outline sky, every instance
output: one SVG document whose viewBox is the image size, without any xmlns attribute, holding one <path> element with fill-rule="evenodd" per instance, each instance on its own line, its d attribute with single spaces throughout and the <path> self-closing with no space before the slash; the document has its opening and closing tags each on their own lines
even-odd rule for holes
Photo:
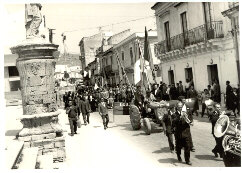
<svg viewBox="0 0 242 173">
<path fill-rule="evenodd" d="M 154 12 L 151 8 L 154 4 L 154 2 L 138 3 L 140 2 L 132 3 L 74 3 L 41 3 L 42 5 L 41 13 L 46 17 L 46 27 L 55 29 L 53 38 L 54 42 L 59 45 L 59 50 L 63 53 L 63 46 L 61 34 L 64 32 L 67 38 L 66 43 L 69 53 L 80 53 L 78 45 L 82 37 L 86 37 L 99 33 L 99 26 L 110 25 L 102 28 L 102 30 L 117 33 L 127 29 L 131 29 L 131 32 L 144 32 L 145 25 L 149 31 L 149 29 L 156 29 L 156 25 L 155 21 Z M 20 42 L 25 39 L 25 8 L 24 4 L 4 4 L 4 23 L 6 27 L 4 29 L 4 54 L 12 53 L 9 49 L 11 46 L 16 45 Z M 124 23 L 123 22 L 126 21 L 134 20 L 136 19 L 142 19 L 140 20 Z M 40 28 L 43 28 L 43 21 L 42 23 Z M 116 24 L 121 22 L 121 24 Z"/>
</svg>

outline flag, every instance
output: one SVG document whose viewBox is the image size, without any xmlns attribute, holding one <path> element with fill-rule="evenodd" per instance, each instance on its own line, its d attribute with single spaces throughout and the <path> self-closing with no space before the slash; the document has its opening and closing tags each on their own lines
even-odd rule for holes
<svg viewBox="0 0 242 173">
<path fill-rule="evenodd" d="M 95 82 L 94 90 L 98 90 L 96 89 L 99 88 Z"/>
<path fill-rule="evenodd" d="M 141 70 L 140 66 L 141 62 L 140 64 L 140 59 L 139 59 L 135 62 L 134 67 L 134 84 L 136 85 L 140 85 L 141 79 Z"/>
<path fill-rule="evenodd" d="M 123 74 L 124 76 L 124 70 L 118 56 L 117 55 L 118 68 L 119 72 L 120 82 L 119 82 L 122 86 L 123 82 L 123 78 L 124 80 Z"/>
<path fill-rule="evenodd" d="M 149 41 L 148 37 L 148 33 L 146 29 L 146 26 L 145 29 L 145 33 L 144 48 L 144 65 L 147 67 L 146 63 L 147 65 L 147 61 L 150 69 L 149 69 L 145 68 L 149 71 L 149 70 L 152 72 L 149 74 L 152 74 L 147 76 L 149 76 L 149 80 L 153 83 L 156 83 L 155 76 L 156 78 L 155 74 L 155 71 L 152 57 L 151 52 L 150 44 Z"/>
<path fill-rule="evenodd" d="M 84 70 L 84 77 L 87 77 L 88 73 Z"/>
</svg>

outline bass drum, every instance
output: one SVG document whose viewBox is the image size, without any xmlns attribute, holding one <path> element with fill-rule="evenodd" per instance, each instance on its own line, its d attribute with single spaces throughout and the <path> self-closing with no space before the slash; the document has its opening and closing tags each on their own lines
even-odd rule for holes
<svg viewBox="0 0 242 173">
<path fill-rule="evenodd" d="M 194 111 L 199 109 L 197 108 L 198 106 L 197 107 L 198 101 L 196 98 L 188 98 L 190 99 L 186 99 L 186 103 L 185 103 L 187 108 L 189 108 L 191 112 L 192 111 L 194 110 Z"/>
<path fill-rule="evenodd" d="M 137 106 L 134 105 L 130 105 L 129 108 L 130 120 L 133 130 L 139 130 L 141 128 L 141 124 L 140 119 L 141 121 L 141 115 L 139 110 Z"/>
</svg>

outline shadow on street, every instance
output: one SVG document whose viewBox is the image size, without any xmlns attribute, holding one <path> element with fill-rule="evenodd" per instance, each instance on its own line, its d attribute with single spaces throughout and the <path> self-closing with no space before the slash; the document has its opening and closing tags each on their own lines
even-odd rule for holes
<svg viewBox="0 0 242 173">
<path fill-rule="evenodd" d="M 160 150 L 157 150 L 151 153 L 161 154 L 162 153 L 170 153 L 170 148 L 168 147 L 163 147 L 165 148 L 161 148 Z"/>
<path fill-rule="evenodd" d="M 195 158 L 202 160 L 210 160 L 217 161 L 221 161 L 223 160 L 219 160 L 212 155 L 195 155 Z"/>
<path fill-rule="evenodd" d="M 18 130 L 10 130 L 6 131 L 5 136 L 15 136 L 22 130 L 20 129 Z"/>
</svg>

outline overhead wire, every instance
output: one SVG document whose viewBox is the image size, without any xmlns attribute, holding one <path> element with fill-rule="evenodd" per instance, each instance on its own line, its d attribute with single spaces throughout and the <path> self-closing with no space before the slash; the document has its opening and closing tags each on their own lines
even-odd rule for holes
<svg viewBox="0 0 242 173">
<path fill-rule="evenodd" d="M 148 16 L 141 18 L 139 18 L 131 20 L 124 21 L 115 23 L 113 23 L 105 25 L 93 27 L 86 28 L 82 28 L 73 30 L 65 31 L 62 33 L 73 32 L 84 30 L 96 29 L 103 28 L 108 26 L 112 26 L 113 27 L 115 25 L 117 25 L 125 23 L 134 22 L 140 20 L 146 19 L 148 18 L 155 17 L 155 15 L 150 15 L 152 16 Z"/>
</svg>

